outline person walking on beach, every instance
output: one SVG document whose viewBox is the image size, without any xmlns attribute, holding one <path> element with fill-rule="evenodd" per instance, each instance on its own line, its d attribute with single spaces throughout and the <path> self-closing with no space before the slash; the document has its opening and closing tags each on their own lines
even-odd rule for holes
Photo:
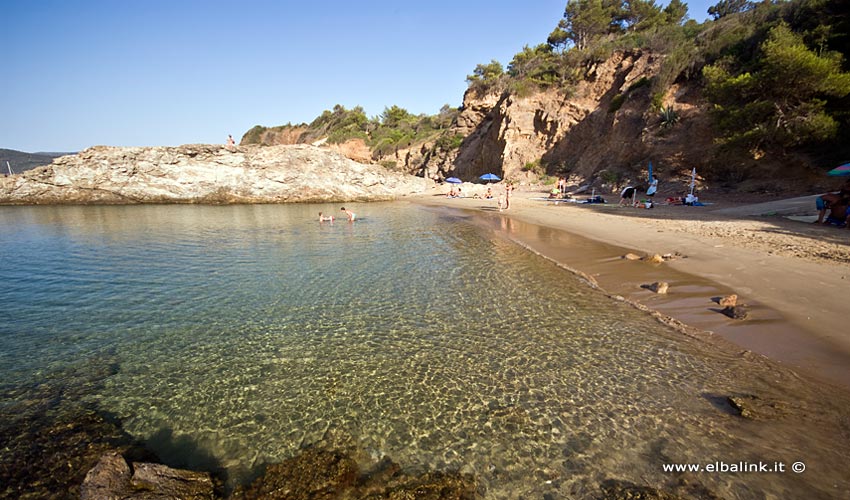
<svg viewBox="0 0 850 500">
<path fill-rule="evenodd" d="M 513 185 L 509 183 L 509 184 L 506 185 L 505 190 L 505 210 L 509 209 L 510 205 L 511 197 L 513 189 Z"/>
<path fill-rule="evenodd" d="M 356 217 L 355 213 L 349 210 L 342 206 L 341 211 L 345 212 L 348 218 L 348 221 L 351 222 L 355 221 Z"/>
</svg>

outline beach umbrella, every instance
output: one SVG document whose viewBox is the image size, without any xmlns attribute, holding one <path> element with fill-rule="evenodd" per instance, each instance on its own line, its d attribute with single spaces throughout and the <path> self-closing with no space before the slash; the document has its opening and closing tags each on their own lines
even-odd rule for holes
<svg viewBox="0 0 850 500">
<path fill-rule="evenodd" d="M 649 160 L 648 173 L 648 180 L 650 183 L 652 182 L 653 172 L 652 162 L 650 161 Z"/>
<path fill-rule="evenodd" d="M 831 176 L 846 176 L 850 175 L 850 163 L 846 163 L 839 166 L 829 171 L 827 174 Z"/>
<path fill-rule="evenodd" d="M 445 182 L 455 184 L 460 184 L 464 181 L 462 181 L 458 178 L 454 177 L 450 177 L 446 179 L 445 178 Z"/>
<path fill-rule="evenodd" d="M 692 175 L 690 185 L 689 184 L 690 190 L 690 194 L 694 195 L 693 194 L 695 186 L 696 172 L 695 166 L 692 171 Z"/>
<path fill-rule="evenodd" d="M 499 181 L 502 179 L 501 178 L 492 173 L 488 173 L 483 175 L 482 176 L 481 174 L 480 179 L 490 182 L 491 181 Z"/>
</svg>

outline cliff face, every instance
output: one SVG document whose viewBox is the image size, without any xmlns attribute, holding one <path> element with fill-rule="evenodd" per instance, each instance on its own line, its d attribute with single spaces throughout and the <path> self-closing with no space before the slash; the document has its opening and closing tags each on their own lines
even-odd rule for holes
<svg viewBox="0 0 850 500">
<path fill-rule="evenodd" d="M 52 164 L 0 180 L 0 204 L 94 203 L 100 204 L 147 203 L 263 203 L 360 200 L 365 201 L 384 200 L 425 191 L 428 187 L 424 179 L 388 171 L 382 167 L 357 163 L 337 153 L 312 146 L 242 146 L 230 149 L 214 145 L 186 145 L 178 147 L 145 147 L 141 148 L 93 147 L 75 155 L 58 158 Z"/>
<path fill-rule="evenodd" d="M 540 161 L 550 174 L 564 172 L 584 181 L 609 171 L 626 171 L 653 160 L 657 164 L 662 161 L 669 171 L 703 165 L 712 144 L 706 114 L 699 95 L 693 89 L 673 86 L 664 97 L 664 105 L 673 105 L 681 119 L 680 124 L 667 130 L 662 129 L 657 111 L 651 108 L 650 86 L 646 84 L 658 71 L 661 61 L 650 53 L 615 53 L 610 59 L 587 69 L 584 80 L 567 94 L 560 90 L 552 90 L 524 97 L 508 94 L 477 95 L 469 91 L 465 94 L 463 109 L 456 123 L 457 132 L 467 136 L 458 152 L 440 165 L 440 169 L 466 179 L 489 172 L 500 173 L 507 179 L 525 178 L 524 165 Z"/>
</svg>

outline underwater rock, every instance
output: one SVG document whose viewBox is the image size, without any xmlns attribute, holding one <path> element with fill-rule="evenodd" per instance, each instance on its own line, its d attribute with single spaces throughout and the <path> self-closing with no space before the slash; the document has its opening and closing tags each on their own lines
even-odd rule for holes
<svg viewBox="0 0 850 500">
<path fill-rule="evenodd" d="M 648 486 L 639 486 L 626 481 L 612 480 L 607 480 L 600 485 L 602 492 L 601 500 L 683 500 L 684 497 L 677 496 Z"/>
<path fill-rule="evenodd" d="M 239 488 L 233 493 L 232 499 L 273 499 L 296 498 L 302 499 L 335 498 L 343 491 L 351 488 L 355 485 L 358 474 L 357 463 L 350 457 L 337 451 L 307 448 L 298 455 L 278 464 L 269 465 L 264 474 L 246 488 Z"/>
<path fill-rule="evenodd" d="M 115 370 L 110 358 L 97 358 L 74 365 L 65 370 L 49 373 L 37 383 L 3 386 L 0 390 L 0 463 L 0 498 L 58 498 L 55 492 L 64 492 L 69 498 L 77 498 L 86 472 L 96 465 L 103 454 L 117 448 L 129 448 L 134 442 L 109 417 L 82 403 L 85 394 L 102 384 Z"/>
<path fill-rule="evenodd" d="M 747 394 L 740 394 L 727 397 L 728 403 L 738 412 L 741 417 L 753 420 L 766 420 L 775 419 L 781 417 L 787 413 L 787 404 L 781 401 L 763 399 L 755 395 Z"/>
<path fill-rule="evenodd" d="M 642 288 L 648 289 L 658 294 L 666 294 L 669 287 L 669 284 L 666 282 L 655 282 L 651 284 L 642 284 L 641 287 Z"/>
<path fill-rule="evenodd" d="M 210 474 L 170 468 L 162 464 L 144 463 L 133 463 L 133 472 L 119 452 L 111 452 L 104 455 L 95 467 L 89 471 L 81 487 L 81 500 L 95 500 L 109 498 L 118 498 L 130 500 L 139 500 L 175 498 L 197 500 L 215 499 L 213 483 Z"/>
<path fill-rule="evenodd" d="M 128 487 L 132 474 L 129 465 L 119 452 L 113 451 L 103 455 L 98 463 L 87 473 L 80 490 L 81 500 L 108 498 L 116 495 Z"/>
<path fill-rule="evenodd" d="M 742 305 L 728 306 L 719 312 L 733 319 L 740 320 L 747 319 L 749 314 L 747 309 L 745 305 L 741 304 Z"/>
<path fill-rule="evenodd" d="M 362 475 L 355 460 L 346 452 L 312 447 L 305 449 L 298 455 L 278 464 L 269 465 L 264 474 L 248 486 L 236 488 L 230 500 L 252 500 L 257 499 L 270 500 L 296 498 L 308 500 L 354 498 L 402 498 L 463 500 L 480 498 L 473 476 L 456 473 L 430 472 L 414 476 L 403 472 L 401 467 L 386 457 L 371 470 Z"/>
</svg>

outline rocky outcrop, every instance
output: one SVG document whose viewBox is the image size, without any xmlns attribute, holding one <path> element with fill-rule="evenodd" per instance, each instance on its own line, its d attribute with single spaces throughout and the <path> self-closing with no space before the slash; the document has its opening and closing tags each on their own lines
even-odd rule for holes
<svg viewBox="0 0 850 500">
<path fill-rule="evenodd" d="M 264 500 L 285 499 L 326 500 L 354 498 L 359 499 L 400 499 L 413 498 L 425 500 L 473 500 L 482 498 L 474 477 L 456 472 L 427 472 L 420 474 L 405 473 L 397 463 L 385 458 L 369 470 L 361 470 L 351 454 L 344 451 L 326 449 L 319 447 L 310 447 L 303 450 L 297 455 L 279 464 L 272 464 L 266 468 L 265 473 L 248 486 L 237 488 L 229 500 Z"/>
<path fill-rule="evenodd" d="M 52 164 L 22 174 L 0 179 L 0 204 L 122 204 L 145 203 L 263 203 L 385 200 L 423 192 L 429 187 L 425 179 L 390 171 L 380 166 L 357 163 L 335 152 L 308 145 L 282 146 L 242 146 L 230 148 L 213 145 L 187 145 L 178 147 L 148 147 L 126 148 L 97 146 L 75 155 L 58 158 Z"/>
<path fill-rule="evenodd" d="M 648 160 L 654 160 L 659 173 L 668 174 L 678 169 L 704 165 L 712 145 L 708 122 L 702 99 L 695 88 L 673 85 L 663 95 L 662 104 L 674 106 L 681 119 L 680 125 L 670 129 L 662 129 L 657 111 L 653 108 L 650 81 L 659 71 L 661 58 L 647 51 L 615 52 L 609 59 L 586 67 L 582 80 L 571 88 L 556 88 L 524 96 L 496 91 L 482 95 L 467 90 L 454 131 L 466 137 L 460 149 L 441 164 L 438 169 L 464 179 L 473 178 L 487 172 L 494 172 L 507 179 L 522 180 L 533 175 L 524 167 L 540 164 L 540 172 L 571 175 L 579 184 L 596 178 L 613 184 L 623 180 L 634 170 L 645 168 Z"/>
<path fill-rule="evenodd" d="M 479 175 L 488 171 L 498 170 L 507 178 L 522 178 L 524 165 L 545 159 L 548 164 L 563 163 L 564 168 L 593 170 L 608 163 L 614 156 L 623 156 L 624 148 L 630 148 L 628 156 L 634 155 L 635 144 L 640 144 L 640 137 L 644 124 L 642 113 L 608 111 L 615 96 L 623 94 L 641 78 L 649 78 L 657 71 L 658 61 L 653 56 L 639 53 L 616 53 L 609 60 L 589 68 L 584 80 L 568 93 L 559 88 L 522 97 L 510 93 L 480 96 L 471 91 L 465 94 L 463 111 L 458 119 L 458 129 L 468 137 L 454 163 L 455 171 L 461 177 Z"/>
<path fill-rule="evenodd" d="M 131 468 L 119 452 L 111 452 L 104 455 L 93 469 L 88 472 L 80 490 L 80 500 L 122 499 L 137 500 L 171 499 L 212 500 L 216 498 L 211 474 L 171 468 L 161 464 L 151 463 L 133 463 Z"/>
</svg>

